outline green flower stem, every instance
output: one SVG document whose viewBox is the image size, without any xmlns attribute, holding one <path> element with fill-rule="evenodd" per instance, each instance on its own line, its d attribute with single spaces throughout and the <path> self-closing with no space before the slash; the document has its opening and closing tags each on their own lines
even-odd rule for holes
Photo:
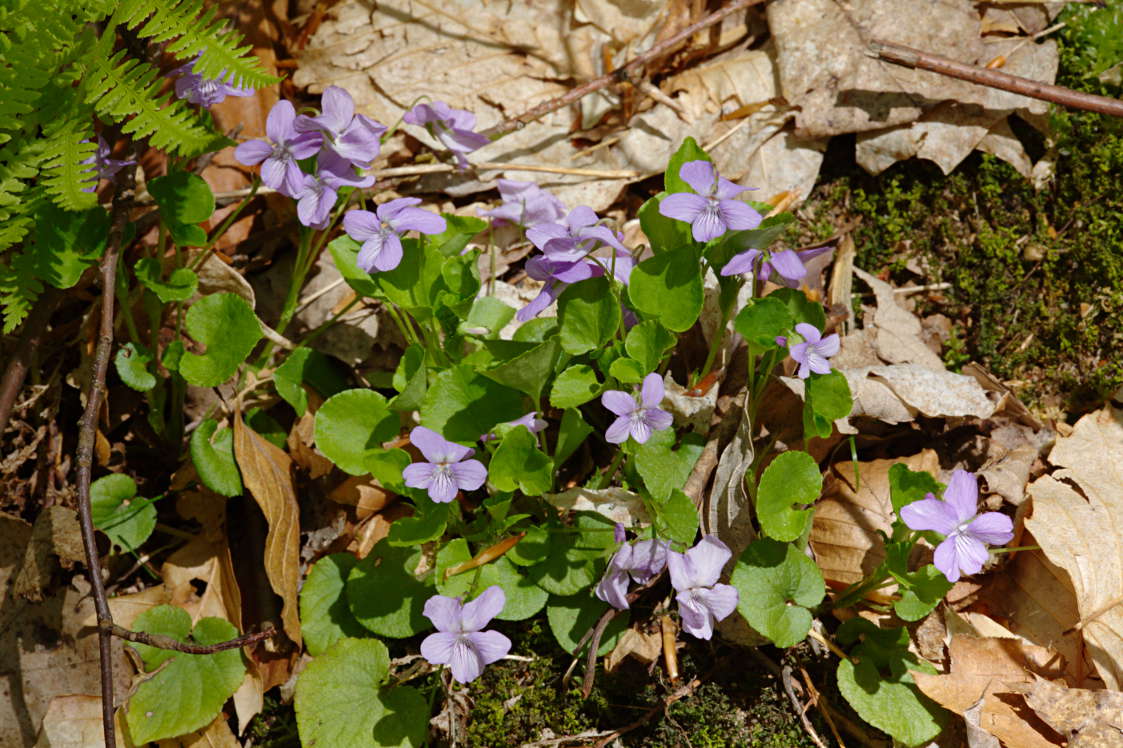
<svg viewBox="0 0 1123 748">
<path fill-rule="evenodd" d="M 296 310 L 300 293 L 311 264 L 313 231 L 302 227 L 299 245 L 288 290 L 276 328 L 278 333 L 283 335 Z"/>
<path fill-rule="evenodd" d="M 261 185 L 260 178 L 255 176 L 249 192 L 243 200 L 231 211 L 217 228 L 213 230 L 203 250 L 190 266 L 193 271 L 197 270 L 210 254 L 217 242 L 229 228 L 249 203 L 256 195 Z"/>
<path fill-rule="evenodd" d="M 341 309 L 337 312 L 333 313 L 330 317 L 318 326 L 304 335 L 293 340 L 300 345 L 308 345 L 322 334 L 340 321 L 344 315 L 354 307 L 361 299 L 356 295 Z"/>
<path fill-rule="evenodd" d="M 723 310 L 720 324 L 715 331 L 714 337 L 710 345 L 706 360 L 701 371 L 697 376 L 691 387 L 695 386 L 709 374 L 716 359 L 717 353 L 725 339 L 725 330 L 730 318 L 730 309 Z"/>
<path fill-rule="evenodd" d="M 605 473 L 601 474 L 596 482 L 594 490 L 603 488 L 606 484 L 610 484 L 612 479 L 616 473 L 624 456 L 624 450 L 618 449 Z"/>
<path fill-rule="evenodd" d="M 871 575 L 864 580 L 848 587 L 841 595 L 827 606 L 831 609 L 838 609 L 850 607 L 858 603 L 868 593 L 884 586 L 892 581 L 892 577 L 883 565 L 877 568 Z"/>
<path fill-rule="evenodd" d="M 407 324 L 401 313 L 394 304 L 388 303 L 384 303 L 384 308 L 395 323 L 406 342 L 410 344 L 421 344 L 416 334 L 411 326 Z"/>
</svg>

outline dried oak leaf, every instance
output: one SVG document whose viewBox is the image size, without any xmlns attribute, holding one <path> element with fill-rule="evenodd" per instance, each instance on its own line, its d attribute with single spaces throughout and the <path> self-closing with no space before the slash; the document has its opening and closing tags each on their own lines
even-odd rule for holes
<svg viewBox="0 0 1123 748">
<path fill-rule="evenodd" d="M 1123 683 L 1123 489 L 1123 411 L 1109 405 L 1102 410 L 1085 416 L 1078 421 L 1070 436 L 1058 438 L 1048 460 L 1060 469 L 1035 481 L 1028 489 L 1033 501 L 1033 513 L 1025 523 L 1049 559 L 1067 573 L 1076 597 L 1079 614 L 1079 626 L 1093 663 L 1108 687 L 1118 691 Z"/>
</svg>

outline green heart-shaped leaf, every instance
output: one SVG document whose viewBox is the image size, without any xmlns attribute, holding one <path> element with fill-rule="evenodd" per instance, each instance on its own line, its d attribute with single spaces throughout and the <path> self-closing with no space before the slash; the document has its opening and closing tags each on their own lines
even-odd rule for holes
<svg viewBox="0 0 1123 748">
<path fill-rule="evenodd" d="M 212 419 L 205 419 L 192 434 L 190 442 L 190 454 L 200 479 L 204 485 L 219 494 L 230 497 L 240 495 L 243 491 L 241 475 L 234 456 L 232 430 L 225 428 L 214 437 L 219 424 Z"/>
<path fill-rule="evenodd" d="M 152 500 L 136 497 L 137 485 L 131 477 L 121 474 L 111 474 L 94 481 L 90 487 L 92 519 L 95 527 L 103 532 L 110 540 L 113 546 L 123 550 L 135 552 L 148 539 L 156 525 L 157 512 Z"/>
<path fill-rule="evenodd" d="M 187 311 L 185 324 L 188 335 L 207 347 L 203 355 L 185 352 L 179 362 L 179 371 L 189 383 L 203 387 L 216 387 L 232 376 L 263 336 L 260 324 L 247 302 L 236 294 L 223 292 L 206 296 L 193 304 Z"/>
<path fill-rule="evenodd" d="M 657 320 L 667 329 L 676 332 L 685 332 L 696 322 L 703 306 L 703 285 L 702 268 L 697 250 L 691 245 L 661 253 L 639 263 L 632 272 L 629 282 L 628 295 L 633 307 L 648 317 Z"/>
<path fill-rule="evenodd" d="M 366 461 L 368 452 L 373 449 L 381 449 L 383 443 L 392 439 L 398 435 L 400 419 L 398 415 L 390 410 L 386 398 L 373 390 L 361 389 L 350 389 L 336 394 L 323 403 L 315 415 L 314 437 L 317 448 L 341 469 L 352 475 L 361 475 L 367 473 Z"/>
<path fill-rule="evenodd" d="M 813 509 L 794 509 L 793 505 L 813 504 L 820 496 L 822 488 L 822 478 L 817 463 L 808 453 L 800 451 L 788 451 L 777 456 L 764 472 L 760 480 L 757 499 L 757 513 L 763 533 L 775 539 L 786 542 L 794 541 L 802 535 L 812 521 Z"/>
<path fill-rule="evenodd" d="M 231 649 L 207 655 L 193 655 L 136 644 L 129 644 L 141 655 L 145 671 L 151 673 L 164 665 L 149 678 L 141 682 L 129 700 L 126 715 L 126 721 L 132 741 L 139 745 L 192 732 L 209 724 L 244 680 L 245 668 L 240 649 Z M 238 631 L 231 623 L 219 618 L 201 618 L 192 630 L 190 615 L 180 607 L 161 605 L 141 613 L 133 623 L 133 630 L 167 636 L 184 643 L 191 642 L 205 645 L 218 643 L 237 637 Z"/>
<path fill-rule="evenodd" d="M 753 628 L 768 638 L 778 647 L 791 647 L 805 638 L 812 624 L 812 615 L 809 609 L 819 604 L 825 595 L 825 585 L 823 577 L 816 564 L 792 545 L 768 539 L 760 539 L 749 546 L 738 560 L 731 576 L 731 583 L 739 592 L 738 610 Z"/>
</svg>

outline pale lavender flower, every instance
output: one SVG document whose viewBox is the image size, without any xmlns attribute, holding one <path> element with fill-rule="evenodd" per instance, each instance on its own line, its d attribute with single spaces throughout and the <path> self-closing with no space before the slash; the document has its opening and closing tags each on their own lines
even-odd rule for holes
<svg viewBox="0 0 1123 748">
<path fill-rule="evenodd" d="M 630 435 L 638 444 L 644 444 L 650 437 L 652 432 L 663 430 L 671 426 L 673 419 L 671 414 L 659 408 L 664 394 L 664 386 L 662 378 L 653 371 L 644 378 L 638 403 L 634 396 L 621 391 L 611 390 L 604 392 L 600 400 L 604 406 L 618 417 L 608 428 L 605 435 L 606 440 L 611 443 L 623 443 Z"/>
<path fill-rule="evenodd" d="M 988 559 L 987 545 L 1004 545 L 1013 538 L 1013 523 L 1009 517 L 999 512 L 978 513 L 978 488 L 976 475 L 958 468 L 952 474 L 942 500 L 929 493 L 924 499 L 913 502 L 901 508 L 899 514 L 907 526 L 916 531 L 934 531 L 946 536 L 934 551 L 934 565 L 951 582 L 957 582 L 962 574 L 977 574 Z"/>
<path fill-rule="evenodd" d="M 266 129 L 269 141 L 258 139 L 242 143 L 235 149 L 235 157 L 241 164 L 252 165 L 262 163 L 261 177 L 264 184 L 290 197 L 295 197 L 304 186 L 303 174 L 297 161 L 313 156 L 320 148 L 324 139 L 319 132 L 298 133 L 294 126 L 295 110 L 290 101 L 281 100 L 271 109 L 266 122 Z"/>
<path fill-rule="evenodd" d="M 628 609 L 627 591 L 630 579 L 639 584 L 645 584 L 662 572 L 666 565 L 669 551 L 669 544 L 665 540 L 648 539 L 631 544 L 625 543 L 621 537 L 617 535 L 617 541 L 622 543 L 613 556 L 605 573 L 595 589 L 595 596 L 619 610 Z"/>
<path fill-rule="evenodd" d="M 502 179 L 497 179 L 497 187 L 503 202 L 499 208 L 480 212 L 479 215 L 489 217 L 499 222 L 506 222 L 525 227 L 541 223 L 558 222 L 565 214 L 564 205 L 552 194 L 540 188 L 536 183 Z"/>
<path fill-rule="evenodd" d="M 301 190 L 296 193 L 298 218 L 303 225 L 320 230 L 327 227 L 330 213 L 336 202 L 339 189 L 345 186 L 360 187 L 369 187 L 375 180 L 370 176 L 361 177 L 357 175 L 351 161 L 343 158 L 332 151 L 325 150 L 320 152 L 317 161 L 317 173 L 313 175 L 305 174 Z"/>
<path fill-rule="evenodd" d="M 501 587 L 494 585 L 484 590 L 476 599 L 465 604 L 458 598 L 436 595 L 427 600 L 423 610 L 424 615 L 432 621 L 438 632 L 427 636 L 420 645 L 420 653 L 431 664 L 449 666 L 453 678 L 460 683 L 469 683 L 481 674 L 485 666 L 501 659 L 507 655 L 512 645 L 507 636 L 495 631 L 483 631 L 484 627 L 501 611 L 505 604 L 505 595 Z"/>
<path fill-rule="evenodd" d="M 714 535 L 705 535 L 696 545 L 684 553 L 668 552 L 667 565 L 679 605 L 679 610 L 684 631 L 700 639 L 711 639 L 714 621 L 719 621 L 731 614 L 736 607 L 739 599 L 738 591 L 730 585 L 717 583 L 723 568 L 732 555 L 730 549 Z"/>
<path fill-rule="evenodd" d="M 355 114 L 353 98 L 344 88 L 329 85 L 323 92 L 321 97 L 322 115 L 315 117 L 300 115 L 295 120 L 295 129 L 300 132 L 321 132 L 324 137 L 324 148 L 359 167 L 368 169 L 380 151 L 380 138 L 388 130 L 385 126 L 362 114 Z"/>
<path fill-rule="evenodd" d="M 598 243 L 612 247 L 621 252 L 628 252 L 621 242 L 623 237 L 613 232 L 605 226 L 601 225 L 595 212 L 587 206 L 578 206 L 564 219 L 564 223 L 552 222 L 536 224 L 527 229 L 526 236 L 539 250 L 546 251 L 549 244 L 551 253 L 555 258 L 576 260 L 582 258 L 595 248 Z"/>
<path fill-rule="evenodd" d="M 228 96 L 244 97 L 254 95 L 254 88 L 233 86 L 229 82 L 234 76 L 223 74 L 217 79 L 205 78 L 193 70 L 199 59 L 198 55 L 193 61 L 175 69 L 168 76 L 179 76 L 174 83 L 176 97 L 204 107 L 209 107 L 222 101 Z"/>
<path fill-rule="evenodd" d="M 516 319 L 521 322 L 534 318 L 552 304 L 568 285 L 591 278 L 603 276 L 607 266 L 618 281 L 627 286 L 635 262 L 633 257 L 625 251 L 615 250 L 613 256 L 602 258 L 583 257 L 575 260 L 566 258 L 571 256 L 571 248 L 567 239 L 548 240 L 544 246 L 543 254 L 528 259 L 524 267 L 528 276 L 545 283 L 538 296 L 517 312 Z"/>
<path fill-rule="evenodd" d="M 419 449 L 427 461 L 410 464 L 403 471 L 404 484 L 413 488 L 425 489 L 434 502 L 447 503 L 452 501 L 459 490 L 476 490 L 486 481 L 487 471 L 482 463 L 474 459 L 468 459 L 476 450 L 447 440 L 433 430 L 419 426 L 412 429 L 410 435 L 411 443 Z"/>
<path fill-rule="evenodd" d="M 781 279 L 777 282 L 792 288 L 798 288 L 804 284 L 810 271 L 805 263 L 818 256 L 832 251 L 833 247 L 821 247 L 805 250 L 783 250 L 766 255 L 760 249 L 751 249 L 734 255 L 720 271 L 720 275 L 728 276 L 754 272 L 754 267 L 760 259 L 758 276 L 761 281 L 769 281 L 774 270 Z"/>
<path fill-rule="evenodd" d="M 79 163 L 93 165 L 92 173 L 95 178 L 95 182 L 82 190 L 86 192 L 94 192 L 97 185 L 97 180 L 104 179 L 111 179 L 122 169 L 136 164 L 135 160 L 118 160 L 110 158 L 111 149 L 102 136 L 97 135 L 97 148 L 94 155 Z"/>
<path fill-rule="evenodd" d="M 349 236 L 362 244 L 357 260 L 357 266 L 367 272 L 392 270 L 400 264 L 403 250 L 400 235 L 409 230 L 414 230 L 426 234 L 439 234 L 446 230 L 447 224 L 444 218 L 429 211 L 414 207 L 422 201 L 418 198 L 398 198 L 379 205 L 374 213 L 363 210 L 349 210 L 343 217 L 344 229 Z"/>
<path fill-rule="evenodd" d="M 418 126 L 423 126 L 456 156 L 459 168 L 465 168 L 467 164 L 465 154 L 488 144 L 490 140 L 485 136 L 474 131 L 476 124 L 475 115 L 465 110 L 453 109 L 446 102 L 435 101 L 431 104 L 419 104 L 403 115 L 403 121 Z"/>
<path fill-rule="evenodd" d="M 746 203 L 732 198 L 750 188 L 743 187 L 717 175 L 714 164 L 704 160 L 684 162 L 679 171 L 679 177 L 694 189 L 695 193 L 673 193 L 663 198 L 659 205 L 659 212 L 664 216 L 692 224 L 692 236 L 696 241 L 705 242 L 720 236 L 730 229 L 743 230 L 756 228 L 762 222 L 762 216 Z"/>
<path fill-rule="evenodd" d="M 499 425 L 514 427 L 522 426 L 526 427 L 531 434 L 535 434 L 545 429 L 548 425 L 546 421 L 537 417 L 538 411 L 532 411 L 519 418 Z M 480 441 L 484 442 L 491 441 L 498 438 L 493 431 L 481 436 Z"/>
<path fill-rule="evenodd" d="M 805 379 L 809 377 L 810 372 L 821 374 L 829 374 L 831 370 L 828 359 L 839 352 L 840 345 L 839 336 L 834 333 L 822 339 L 820 330 L 808 323 L 798 323 L 795 327 L 796 332 L 803 338 L 803 342 L 789 343 L 789 352 L 792 359 L 800 364 L 797 374 L 798 378 Z"/>
</svg>

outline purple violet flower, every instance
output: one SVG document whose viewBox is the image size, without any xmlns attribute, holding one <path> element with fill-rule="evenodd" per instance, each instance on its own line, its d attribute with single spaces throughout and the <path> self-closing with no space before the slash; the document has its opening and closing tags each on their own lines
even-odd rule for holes
<svg viewBox="0 0 1123 748">
<path fill-rule="evenodd" d="M 751 249 L 734 255 L 720 271 L 720 275 L 728 276 L 754 272 L 754 266 L 761 260 L 758 276 L 761 281 L 769 280 L 774 270 L 780 277 L 780 283 L 792 288 L 799 288 L 808 276 L 809 271 L 805 263 L 815 257 L 831 251 L 833 247 L 820 247 L 806 250 L 784 250 L 769 253 L 767 259 L 760 249 Z"/>
<path fill-rule="evenodd" d="M 111 149 L 102 136 L 98 134 L 96 151 L 94 155 L 81 161 L 80 164 L 93 164 L 92 176 L 96 180 L 81 191 L 88 192 L 95 192 L 97 185 L 97 180 L 106 179 L 111 179 L 122 169 L 136 164 L 135 160 L 118 160 L 110 158 Z"/>
<path fill-rule="evenodd" d="M 524 426 L 531 434 L 535 434 L 545 429 L 548 425 L 546 421 L 537 417 L 538 411 L 532 411 L 517 419 L 500 424 L 498 426 L 508 426 L 513 427 Z M 491 441 L 498 438 L 493 431 L 481 436 L 479 441 L 484 442 Z"/>
<path fill-rule="evenodd" d="M 355 114 L 354 102 L 349 92 L 339 86 L 327 86 L 321 96 L 322 115 L 315 117 L 303 115 L 295 117 L 295 129 L 300 132 L 321 132 L 324 137 L 324 148 L 361 168 L 369 168 L 380 152 L 380 138 L 388 130 L 385 126 L 362 114 Z"/>
<path fill-rule="evenodd" d="M 319 132 L 298 133 L 294 126 L 296 115 L 292 103 L 282 99 L 271 109 L 266 122 L 266 129 L 269 140 L 257 139 L 242 143 L 235 149 L 235 158 L 244 165 L 255 165 L 262 162 L 261 175 L 263 183 L 287 196 L 295 197 L 304 186 L 303 174 L 297 161 L 313 156 L 320 148 L 324 139 Z"/>
<path fill-rule="evenodd" d="M 303 174 L 304 181 L 300 191 L 294 196 L 298 201 L 297 210 L 298 218 L 303 225 L 319 230 L 327 227 L 330 213 L 336 202 L 339 189 L 345 186 L 360 187 L 369 187 L 374 181 L 372 176 L 361 177 L 357 175 L 352 162 L 337 155 L 334 151 L 322 150 L 317 158 L 317 171 L 315 175 Z"/>
<path fill-rule="evenodd" d="M 664 216 L 692 224 L 692 236 L 696 241 L 705 242 L 720 236 L 728 230 L 743 230 L 756 228 L 762 222 L 762 216 L 746 203 L 732 198 L 750 188 L 743 187 L 717 175 L 714 164 L 704 160 L 684 162 L 679 171 L 679 177 L 694 189 L 695 193 L 673 193 L 663 198 L 659 205 L 659 212 Z"/>
<path fill-rule="evenodd" d="M 414 230 L 426 234 L 439 234 L 446 230 L 447 224 L 444 218 L 429 211 L 414 207 L 422 201 L 418 198 L 398 198 L 379 205 L 374 213 L 364 210 L 350 210 L 343 217 L 344 229 L 349 236 L 362 244 L 357 260 L 357 266 L 367 272 L 392 270 L 400 264 L 403 250 L 400 235 L 409 230 Z"/>
<path fill-rule="evenodd" d="M 712 637 L 714 620 L 720 621 L 731 614 L 737 605 L 739 598 L 737 589 L 730 585 L 717 583 L 723 568 L 732 555 L 730 549 L 714 535 L 705 535 L 695 546 L 684 553 L 670 552 L 667 559 L 667 565 L 679 605 L 679 610 L 684 630 L 695 637 L 708 640 Z"/>
<path fill-rule="evenodd" d="M 512 645 L 507 636 L 495 631 L 483 631 L 484 627 L 501 611 L 505 604 L 505 595 L 501 587 L 493 585 L 486 589 L 473 601 L 463 604 L 460 598 L 436 595 L 427 600 L 423 610 L 424 615 L 431 620 L 438 632 L 427 636 L 420 645 L 421 654 L 431 665 L 449 665 L 453 679 L 461 683 L 468 683 L 479 676 L 485 666 L 501 659 L 508 654 Z"/>
<path fill-rule="evenodd" d="M 479 215 L 489 217 L 498 222 L 505 222 L 526 227 L 541 223 L 558 222 L 565 214 L 564 205 L 552 194 L 540 188 L 536 183 L 502 179 L 497 179 L 497 187 L 503 202 L 499 208 L 480 212 Z"/>
<path fill-rule="evenodd" d="M 427 461 L 410 464 L 403 471 L 403 478 L 406 485 L 413 488 L 425 489 L 432 500 L 438 503 L 447 503 L 453 500 L 459 490 L 474 490 L 480 488 L 486 480 L 487 470 L 482 463 L 474 459 L 468 459 L 476 450 L 444 439 L 439 433 L 425 427 L 419 426 L 412 429 L 410 435 L 411 442 L 419 449 Z"/>
<path fill-rule="evenodd" d="M 612 247 L 625 254 L 627 250 L 621 242 L 623 237 L 600 224 L 596 213 L 587 206 L 579 206 L 571 211 L 562 223 L 552 222 L 535 224 L 526 230 L 526 237 L 540 250 L 545 253 L 547 245 L 551 247 L 551 254 L 557 259 L 580 259 L 589 253 L 598 243 Z"/>
<path fill-rule="evenodd" d="M 572 247 L 567 239 L 562 238 L 545 241 L 542 256 L 531 257 L 524 266 L 528 276 L 545 284 L 538 296 L 517 312 L 516 318 L 520 323 L 534 318 L 552 304 L 569 284 L 604 275 L 606 265 L 612 270 L 615 278 L 625 286 L 628 282 L 636 261 L 627 251 L 614 250 L 614 257 L 593 259 L 589 256 L 572 260 Z"/>
<path fill-rule="evenodd" d="M 424 126 L 432 136 L 436 138 L 455 155 L 459 168 L 464 169 L 468 163 L 465 154 L 488 144 L 490 140 L 485 136 L 474 131 L 476 124 L 475 115 L 465 110 L 454 109 L 442 101 L 435 101 L 431 104 L 419 104 L 403 115 L 403 121 L 418 126 Z"/>
<path fill-rule="evenodd" d="M 899 510 L 900 517 L 910 529 L 920 531 L 931 530 L 946 536 L 934 552 L 934 565 L 951 582 L 957 582 L 962 574 L 971 575 L 979 572 L 989 557 L 986 545 L 1004 545 L 1013 538 L 1013 523 L 1009 517 L 999 512 L 978 513 L 978 488 L 976 475 L 958 468 L 952 474 L 942 500 L 929 493 L 924 499 L 910 503 Z"/>
<path fill-rule="evenodd" d="M 800 364 L 797 374 L 800 379 L 807 379 L 811 371 L 818 374 L 829 374 L 831 370 L 828 359 L 838 353 L 840 345 L 839 336 L 834 333 L 822 339 L 820 330 L 808 323 L 798 323 L 795 327 L 796 332 L 803 338 L 803 342 L 794 343 L 788 342 L 790 355 L 793 360 Z"/>
<path fill-rule="evenodd" d="M 231 85 L 228 81 L 232 80 L 233 75 L 222 74 L 218 79 L 207 79 L 193 70 L 199 59 L 198 55 L 193 61 L 173 70 L 168 77 L 177 76 L 174 87 L 177 98 L 185 99 L 191 103 L 207 107 L 221 102 L 228 96 L 244 97 L 253 95 L 256 91 L 252 88 Z"/>
<path fill-rule="evenodd" d="M 644 444 L 650 437 L 652 432 L 663 430 L 670 427 L 673 421 L 672 415 L 658 407 L 664 396 L 664 386 L 662 378 L 656 373 L 652 372 L 645 377 L 642 384 L 639 403 L 633 395 L 621 391 L 609 390 L 602 394 L 601 401 L 604 406 L 618 417 L 606 431 L 605 437 L 608 442 L 616 444 L 623 443 L 630 435 L 638 444 Z"/>
<path fill-rule="evenodd" d="M 629 578 L 639 584 L 645 584 L 662 572 L 666 565 L 670 548 L 667 541 L 652 539 L 643 540 L 629 545 L 618 537 L 617 541 L 623 543 L 613 556 L 603 578 L 598 584 L 595 590 L 595 596 L 619 610 L 628 609 L 627 591 L 629 583 Z"/>
</svg>

